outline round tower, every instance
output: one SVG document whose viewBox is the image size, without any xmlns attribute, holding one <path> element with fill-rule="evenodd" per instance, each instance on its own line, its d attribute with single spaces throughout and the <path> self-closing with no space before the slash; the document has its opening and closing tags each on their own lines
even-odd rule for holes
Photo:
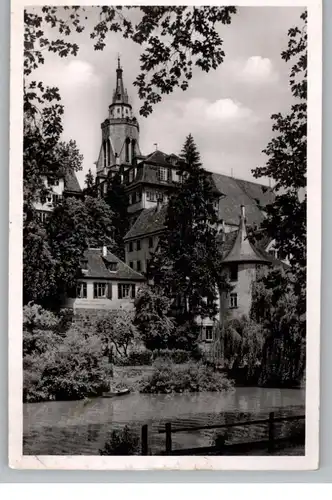
<svg viewBox="0 0 332 500">
<path fill-rule="evenodd" d="M 119 166 L 131 165 L 135 156 L 140 154 L 139 143 L 139 125 L 137 119 L 133 116 L 132 107 L 129 101 L 128 94 L 123 82 L 123 70 L 120 63 L 120 58 L 118 58 L 118 65 L 116 71 L 116 83 L 113 95 L 112 102 L 109 106 L 108 118 L 101 124 L 102 134 L 102 145 L 100 155 L 98 162 L 97 171 L 106 175 L 110 169 L 118 170 Z"/>
</svg>

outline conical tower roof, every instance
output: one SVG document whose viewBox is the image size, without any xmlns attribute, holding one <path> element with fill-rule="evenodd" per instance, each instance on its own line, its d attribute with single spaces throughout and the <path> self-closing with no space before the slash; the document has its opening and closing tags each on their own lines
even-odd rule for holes
<svg viewBox="0 0 332 500">
<path fill-rule="evenodd" d="M 116 84 L 113 96 L 112 104 L 129 104 L 128 100 L 128 96 L 127 92 L 124 87 L 123 78 L 123 70 L 121 67 L 120 61 L 120 57 L 118 57 L 118 66 L 116 72 Z"/>
<path fill-rule="evenodd" d="M 263 264 L 271 264 L 271 261 L 261 254 L 257 248 L 250 242 L 247 233 L 245 219 L 245 208 L 242 204 L 241 209 L 240 224 L 238 232 L 233 244 L 231 248 L 224 259 L 223 258 L 223 263 L 234 263 L 253 262 Z"/>
</svg>

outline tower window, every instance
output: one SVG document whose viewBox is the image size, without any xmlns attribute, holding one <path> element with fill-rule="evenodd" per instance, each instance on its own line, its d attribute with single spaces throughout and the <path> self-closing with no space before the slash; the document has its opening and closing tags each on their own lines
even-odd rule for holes
<svg viewBox="0 0 332 500">
<path fill-rule="evenodd" d="M 131 143 L 132 151 L 132 162 L 135 158 L 136 148 L 136 143 L 135 139 L 132 139 Z"/>
<path fill-rule="evenodd" d="M 205 329 L 205 340 L 208 342 L 212 342 L 213 340 L 213 327 L 211 326 L 206 326 Z"/>
<path fill-rule="evenodd" d="M 128 164 L 130 160 L 129 146 L 130 144 L 130 140 L 128 137 L 125 142 L 125 160 Z"/>
<path fill-rule="evenodd" d="M 147 191 L 146 193 L 147 201 L 153 201 L 153 203 L 156 199 L 156 193 L 153 191 Z"/>
<path fill-rule="evenodd" d="M 232 264 L 230 268 L 230 280 L 233 281 L 238 281 L 238 265 L 236 264 Z"/>
<path fill-rule="evenodd" d="M 104 167 L 108 166 L 107 165 L 107 148 L 105 140 L 103 143 L 103 153 Z"/>
<path fill-rule="evenodd" d="M 237 293 L 231 293 L 230 296 L 230 308 L 237 308 L 238 306 L 238 302 Z"/>
<path fill-rule="evenodd" d="M 107 165 L 110 165 L 111 148 L 110 143 L 110 139 L 108 139 L 106 145 L 106 151 Z"/>
</svg>

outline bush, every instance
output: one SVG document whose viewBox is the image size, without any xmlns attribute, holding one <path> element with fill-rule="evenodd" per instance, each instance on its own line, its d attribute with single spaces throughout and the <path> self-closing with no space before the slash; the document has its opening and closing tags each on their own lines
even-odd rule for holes
<svg viewBox="0 0 332 500">
<path fill-rule="evenodd" d="M 180 349 L 171 350 L 169 349 L 162 349 L 164 350 L 154 351 L 153 354 L 153 359 L 155 360 L 159 358 L 165 359 L 177 364 L 187 363 L 190 359 L 190 353 L 187 351 Z"/>
<path fill-rule="evenodd" d="M 202 363 L 197 363 L 191 362 L 185 365 L 177 365 L 161 360 L 157 360 L 154 365 L 154 371 L 147 380 L 146 384 L 141 391 L 144 393 L 173 393 L 196 392 L 205 391 L 218 392 L 229 390 L 233 388 L 233 383 L 222 374 L 215 371 Z"/>
<path fill-rule="evenodd" d="M 146 350 L 134 349 L 129 353 L 128 359 L 126 363 L 127 366 L 136 366 L 151 365 L 152 363 L 152 353 L 150 350 Z"/>
<path fill-rule="evenodd" d="M 108 390 L 109 372 L 108 368 L 104 366 L 102 356 L 103 348 L 101 340 L 94 335 L 87 336 L 85 331 L 74 326 L 62 337 L 48 331 L 49 342 L 42 345 L 42 351 L 40 342 L 36 343 L 37 348 L 24 356 L 23 361 L 24 376 L 23 381 L 23 401 L 33 402 L 49 400 L 71 400 L 100 395 L 103 391 Z M 55 336 L 57 342 L 53 341 Z M 33 346 L 30 341 L 29 346 Z"/>
<path fill-rule="evenodd" d="M 99 455 L 138 455 L 140 450 L 139 446 L 140 442 L 139 436 L 131 430 L 126 425 L 123 430 L 113 431 L 109 441 L 105 443 L 104 448 L 99 450 Z"/>
</svg>

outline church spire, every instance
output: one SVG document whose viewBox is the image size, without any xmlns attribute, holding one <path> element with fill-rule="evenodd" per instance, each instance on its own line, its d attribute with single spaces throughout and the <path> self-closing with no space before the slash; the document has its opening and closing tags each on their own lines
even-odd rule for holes
<svg viewBox="0 0 332 500">
<path fill-rule="evenodd" d="M 118 56 L 118 65 L 116 71 L 116 85 L 115 90 L 113 94 L 113 99 L 112 103 L 115 104 L 128 104 L 128 97 L 127 92 L 124 88 L 123 79 L 123 71 L 121 67 L 120 58 L 119 54 Z"/>
</svg>

